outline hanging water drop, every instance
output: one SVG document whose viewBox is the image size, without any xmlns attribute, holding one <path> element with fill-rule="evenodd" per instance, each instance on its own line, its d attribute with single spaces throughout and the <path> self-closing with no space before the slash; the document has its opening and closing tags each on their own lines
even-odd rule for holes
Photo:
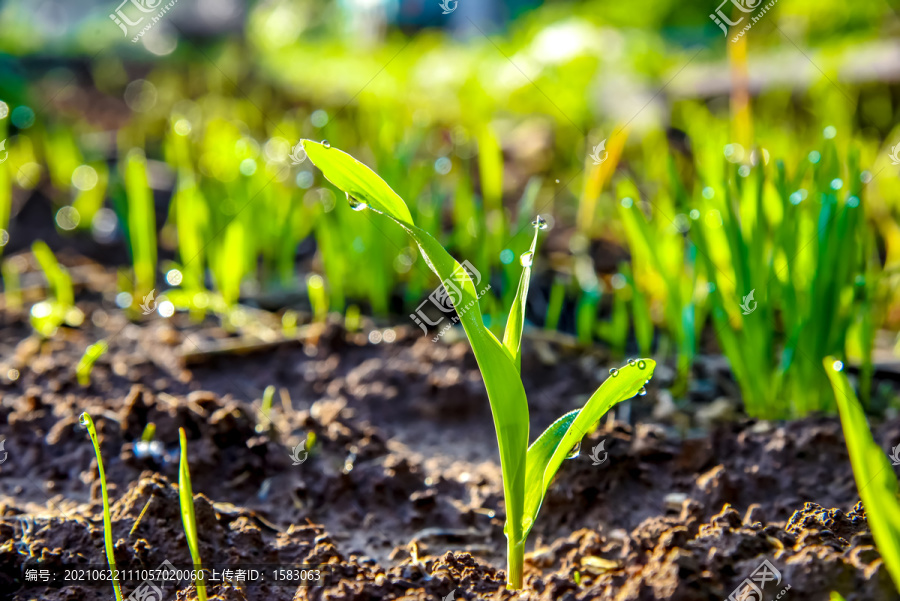
<svg viewBox="0 0 900 601">
<path fill-rule="evenodd" d="M 645 396 L 647 393 L 646 387 L 642 386 L 639 390 L 637 394 L 639 396 Z"/>
<path fill-rule="evenodd" d="M 327 140 L 322 140 L 321 144 L 327 149 L 331 147 L 331 146 L 330 142 L 326 139 Z"/>
<path fill-rule="evenodd" d="M 640 360 L 637 364 L 640 370 L 641 368 L 642 370 L 646 368 L 646 363 L 644 360 Z"/>
<path fill-rule="evenodd" d="M 531 267 L 533 262 L 533 255 L 534 253 L 530 251 L 527 251 L 521 255 L 519 259 L 520 263 L 523 267 Z"/>
<path fill-rule="evenodd" d="M 538 215 L 535 221 L 531 222 L 535 229 L 542 230 L 546 230 L 548 226 L 547 221 L 539 215 Z"/>
<path fill-rule="evenodd" d="M 617 368 L 611 368 L 609 371 L 609 373 L 611 377 L 615 377 L 618 375 L 619 371 Z"/>
<path fill-rule="evenodd" d="M 837 360 L 835 361 L 834 361 L 832 365 L 832 369 L 835 371 L 842 371 L 844 366 L 844 365 L 841 361 Z"/>
<path fill-rule="evenodd" d="M 575 458 L 579 455 L 581 446 L 581 441 L 578 441 L 572 448 L 567 455 L 565 459 L 571 459 Z"/>
<path fill-rule="evenodd" d="M 636 364 L 636 360 L 634 359 L 629 359 L 628 361 L 628 365 L 631 366 L 635 366 Z"/>
<path fill-rule="evenodd" d="M 368 205 L 352 196 L 348 193 L 346 193 L 346 197 L 349 204 L 351 208 L 355 211 L 362 211 L 369 207 Z"/>
</svg>

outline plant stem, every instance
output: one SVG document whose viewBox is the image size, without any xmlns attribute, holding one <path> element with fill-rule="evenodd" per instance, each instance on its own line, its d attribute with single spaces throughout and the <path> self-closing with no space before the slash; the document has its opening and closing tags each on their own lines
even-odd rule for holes
<svg viewBox="0 0 900 601">
<path fill-rule="evenodd" d="M 508 537 L 507 554 L 508 565 L 507 570 L 507 589 L 520 590 L 523 586 L 524 544 L 524 540 L 515 543 L 512 537 Z"/>
</svg>

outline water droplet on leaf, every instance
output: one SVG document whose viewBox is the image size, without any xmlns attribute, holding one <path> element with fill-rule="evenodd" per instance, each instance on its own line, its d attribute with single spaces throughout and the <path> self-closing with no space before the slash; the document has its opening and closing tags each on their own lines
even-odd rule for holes
<svg viewBox="0 0 900 601">
<path fill-rule="evenodd" d="M 542 230 L 546 230 L 548 226 L 547 221 L 538 215 L 535 221 L 531 222 L 535 229 Z"/>
<path fill-rule="evenodd" d="M 832 367 L 834 371 L 842 371 L 844 366 L 842 362 L 838 360 L 833 363 Z"/>
<path fill-rule="evenodd" d="M 578 441 L 572 448 L 567 455 L 566 459 L 572 459 L 578 456 L 580 452 L 581 446 L 581 441 Z"/>
<path fill-rule="evenodd" d="M 640 360 L 637 364 L 640 370 L 641 368 L 642 370 L 646 368 L 646 363 L 644 360 Z"/>
<path fill-rule="evenodd" d="M 331 145 L 329 141 L 327 140 L 322 140 L 321 144 L 327 149 L 331 147 Z"/>
<path fill-rule="evenodd" d="M 636 360 L 634 359 L 629 359 L 628 361 L 628 365 L 631 366 L 637 365 L 636 364 Z"/>
<path fill-rule="evenodd" d="M 644 396 L 648 393 L 647 392 L 646 388 L 642 386 L 639 390 L 637 394 L 639 396 Z"/>
<path fill-rule="evenodd" d="M 619 371 L 617 368 L 611 368 L 609 371 L 609 373 L 611 377 L 615 377 L 618 375 Z"/>
<path fill-rule="evenodd" d="M 533 252 L 528 251 L 519 256 L 520 262 L 522 266 L 526 267 L 530 267 L 533 262 Z"/>
<path fill-rule="evenodd" d="M 368 205 L 352 196 L 348 193 L 346 193 L 346 197 L 351 208 L 355 211 L 362 211 L 369 207 Z"/>
</svg>

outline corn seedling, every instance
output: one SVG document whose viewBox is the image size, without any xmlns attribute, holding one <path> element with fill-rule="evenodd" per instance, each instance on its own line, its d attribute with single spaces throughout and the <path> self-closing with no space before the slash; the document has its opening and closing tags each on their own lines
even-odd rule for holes
<svg viewBox="0 0 900 601">
<path fill-rule="evenodd" d="M 122 601 L 122 593 L 120 584 L 116 574 L 116 565 L 114 555 L 114 548 L 112 535 L 108 493 L 99 441 L 94 423 L 90 415 L 85 411 L 80 417 L 80 423 L 87 428 L 92 443 L 94 448 L 98 464 L 98 469 L 101 486 L 103 505 L 104 536 L 105 548 L 109 566 L 113 577 L 112 579 L 116 601 Z"/>
<path fill-rule="evenodd" d="M 319 274 L 311 274 L 307 280 L 307 287 L 314 323 L 323 323 L 326 321 L 328 309 L 328 299 L 325 287 L 324 279 Z"/>
<path fill-rule="evenodd" d="M 51 337 L 63 322 L 75 327 L 83 322 L 83 314 L 74 304 L 74 291 L 71 279 L 66 269 L 59 264 L 50 248 L 42 241 L 36 241 L 32 246 L 32 251 L 42 269 L 49 284 L 50 300 L 37 303 L 31 308 L 31 322 L 34 328 L 44 337 Z"/>
<path fill-rule="evenodd" d="M 155 437 L 156 431 L 156 427 L 154 422 L 148 422 L 145 426 L 140 439 L 142 442 L 149 443 L 153 441 Z"/>
<path fill-rule="evenodd" d="M 127 230 L 135 276 L 134 299 L 141 299 L 155 287 L 155 275 L 157 260 L 156 233 L 156 225 L 153 195 L 148 182 L 146 159 L 142 151 L 134 148 L 124 159 L 124 174 L 127 204 Z"/>
<path fill-rule="evenodd" d="M 523 269 L 502 342 L 485 326 L 475 287 L 467 272 L 430 234 L 416 226 L 405 202 L 373 171 L 349 155 L 326 144 L 304 140 L 303 145 L 309 158 L 324 174 L 327 179 L 345 194 L 350 204 L 389 231 L 403 231 L 416 242 L 428 265 L 441 281 L 452 281 L 458 284 L 460 296 L 456 305 L 459 318 L 473 349 L 490 401 L 499 448 L 506 510 L 507 562 L 507 587 L 514 589 L 522 588 L 525 543 L 552 479 L 563 462 L 584 436 L 613 405 L 642 392 L 655 367 L 653 360 L 630 361 L 624 367 L 611 371 L 611 376 L 590 398 L 582 409 L 569 412 L 557 420 L 529 447 L 528 403 L 519 371 L 521 356 L 520 347 L 531 262 L 539 233 L 545 226 L 540 218 L 534 222 L 535 232 L 531 247 L 520 259 Z"/>
<path fill-rule="evenodd" d="M 7 259 L 0 262 L 0 272 L 2 276 L 4 291 L 3 295 L 5 306 L 8 310 L 20 310 L 23 304 L 23 301 L 21 289 L 20 274 L 18 267 L 18 261 Z"/>
<path fill-rule="evenodd" d="M 272 385 L 270 385 L 265 388 L 260 410 L 261 420 L 256 427 L 257 432 L 262 432 L 270 428 L 271 422 L 270 416 L 273 404 L 276 387 Z"/>
<path fill-rule="evenodd" d="M 101 340 L 89 346 L 88 346 L 76 367 L 77 380 L 81 386 L 88 386 L 90 383 L 90 376 L 95 362 L 104 354 L 108 351 L 108 345 L 105 340 Z"/>
<path fill-rule="evenodd" d="M 182 520 L 186 538 L 194 565 L 194 569 L 200 573 L 200 578 L 195 583 L 199 601 L 207 601 L 205 581 L 202 570 L 202 564 L 199 552 L 199 540 L 194 507 L 193 495 L 188 462 L 186 437 L 184 429 L 180 427 L 179 432 L 181 454 L 179 466 L 179 497 Z"/>
<path fill-rule="evenodd" d="M 832 357 L 826 357 L 823 362 L 825 370 L 829 377 L 837 405 L 858 491 L 866 512 L 866 517 L 878 550 L 896 587 L 900 592 L 900 506 L 898 482 L 892 466 L 885 453 L 874 440 L 862 407 L 853 390 L 843 369 L 843 363 Z"/>
</svg>

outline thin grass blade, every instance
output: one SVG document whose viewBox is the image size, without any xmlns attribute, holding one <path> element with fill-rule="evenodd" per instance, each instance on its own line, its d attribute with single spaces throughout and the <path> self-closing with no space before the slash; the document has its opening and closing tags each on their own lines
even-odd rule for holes
<svg viewBox="0 0 900 601">
<path fill-rule="evenodd" d="M 115 576 L 117 573 L 114 553 L 109 506 L 109 500 L 104 468 L 96 429 L 92 417 L 85 411 L 80 417 L 80 423 L 86 427 L 93 445 L 98 463 L 98 470 L 100 479 L 103 504 L 104 539 L 106 553 L 111 572 L 115 596 L 117 601 L 122 601 L 122 594 L 120 582 Z"/>
<path fill-rule="evenodd" d="M 203 601 L 207 599 L 205 582 L 202 571 L 202 563 L 199 551 L 199 540 L 194 507 L 187 452 L 186 438 L 184 428 L 179 428 L 180 445 L 179 482 L 179 499 L 182 519 L 186 537 L 194 565 L 194 569 L 200 571 L 201 577 L 195 583 L 199 600 Z"/>
</svg>

